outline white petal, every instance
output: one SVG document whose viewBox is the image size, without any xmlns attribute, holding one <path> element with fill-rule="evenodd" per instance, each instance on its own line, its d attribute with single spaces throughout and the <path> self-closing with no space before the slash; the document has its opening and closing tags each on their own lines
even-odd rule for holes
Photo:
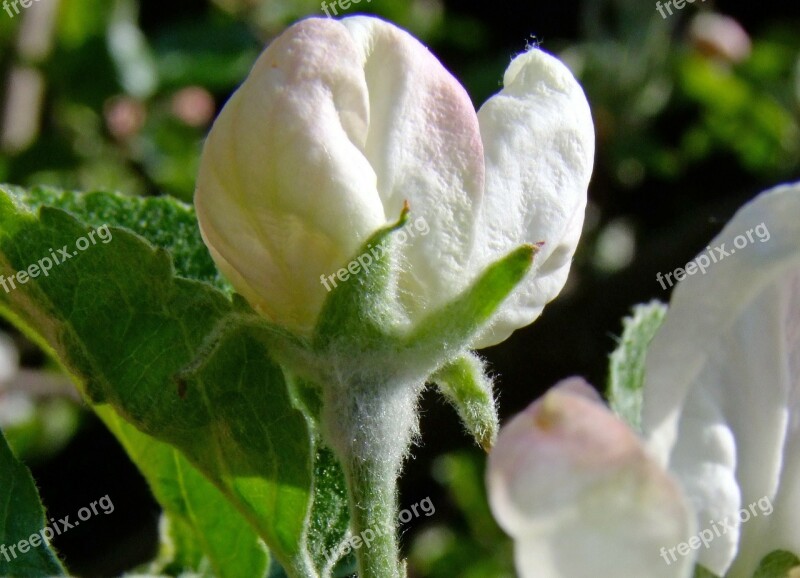
<svg viewBox="0 0 800 578">
<path fill-rule="evenodd" d="M 694 533 L 694 516 L 677 484 L 645 451 L 644 446 L 631 429 L 605 407 L 599 398 L 583 380 L 575 378 L 560 383 L 501 429 L 496 445 L 489 457 L 487 480 L 492 511 L 503 529 L 514 538 L 518 574 L 524 578 L 618 578 L 623 577 L 688 578 L 693 572 L 693 555 L 671 557 L 669 551 Z"/>
<path fill-rule="evenodd" d="M 359 47 L 369 93 L 370 118 L 365 153 L 377 175 L 377 185 L 389 220 L 399 215 L 405 200 L 410 202 L 412 221 L 427 224 L 431 234 L 423 235 L 426 229 L 407 226 L 406 231 L 414 234 L 404 246 L 408 265 L 398 281 L 412 318 L 453 298 L 471 278 L 465 272 L 474 238 L 475 212 L 483 194 L 484 182 L 483 148 L 475 109 L 463 87 L 423 45 L 405 31 L 376 18 L 353 17 L 342 20 Z"/>
<path fill-rule="evenodd" d="M 778 547 L 800 552 L 800 372 L 800 185 L 769 191 L 743 207 L 710 245 L 732 253 L 710 266 L 704 276 L 698 273 L 676 286 L 667 318 L 648 351 L 642 425 L 653 449 L 681 480 L 697 511 L 701 528 L 718 526 L 723 519 L 746 518 L 740 507 L 750 511 L 750 518 L 737 530 L 715 538 L 708 550 L 702 550 L 698 561 L 716 574 L 750 578 L 760 558 Z M 772 504 L 776 512 L 767 514 Z"/>
<path fill-rule="evenodd" d="M 571 73 L 558 59 L 537 49 L 532 49 L 514 60 L 506 71 L 503 90 L 484 105 L 478 113 L 486 159 L 486 192 L 479 221 L 479 234 L 472 269 L 480 269 L 524 243 L 545 242 L 535 259 L 531 273 L 500 309 L 492 324 L 477 343 L 477 347 L 483 347 L 503 341 L 511 332 L 532 322 L 539 316 L 545 304 L 557 296 L 566 281 L 574 252 L 582 229 L 588 186 L 594 158 L 594 131 L 590 110 L 583 91 Z"/>
<path fill-rule="evenodd" d="M 386 222 L 375 175 L 364 153 L 369 121 L 369 100 L 358 48 L 344 26 L 330 19 L 308 19 L 289 28 L 262 53 L 244 84 L 233 95 L 215 123 L 204 147 L 195 201 L 204 238 L 220 258 L 217 264 L 252 304 L 273 319 L 301 332 L 310 331 L 326 293 L 319 276 L 333 273 L 350 259 L 367 236 Z"/>
</svg>

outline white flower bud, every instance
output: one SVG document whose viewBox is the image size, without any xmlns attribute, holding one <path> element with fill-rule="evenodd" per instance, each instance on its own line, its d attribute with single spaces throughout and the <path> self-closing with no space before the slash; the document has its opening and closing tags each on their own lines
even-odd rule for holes
<svg viewBox="0 0 800 578">
<path fill-rule="evenodd" d="M 693 574 L 693 557 L 683 557 L 673 560 L 663 554 L 694 533 L 694 516 L 677 484 L 646 452 L 642 443 L 630 428 L 607 409 L 592 388 L 578 377 L 560 383 L 502 428 L 495 447 L 489 457 L 487 480 L 492 511 L 503 529 L 514 539 L 517 570 L 522 578 L 618 578 L 622 577 L 687 578 Z"/>
<path fill-rule="evenodd" d="M 534 48 L 514 60 L 506 73 L 504 90 L 476 113 L 465 90 L 430 52 L 409 34 L 377 18 L 355 17 L 342 20 L 308 18 L 289 28 L 263 52 L 246 81 L 230 99 L 213 126 L 203 152 L 195 202 L 203 236 L 219 268 L 243 296 L 265 316 L 301 334 L 311 333 L 328 292 L 324 286 L 342 282 L 335 274 L 355 258 L 359 247 L 379 228 L 397 220 L 406 200 L 412 207 L 397 280 L 397 293 L 410 323 L 452 300 L 490 264 L 524 243 L 545 242 L 530 273 L 481 335 L 476 347 L 500 342 L 515 329 L 531 323 L 563 287 L 580 233 L 594 151 L 593 125 L 584 94 L 568 70 L 556 59 Z"/>
</svg>

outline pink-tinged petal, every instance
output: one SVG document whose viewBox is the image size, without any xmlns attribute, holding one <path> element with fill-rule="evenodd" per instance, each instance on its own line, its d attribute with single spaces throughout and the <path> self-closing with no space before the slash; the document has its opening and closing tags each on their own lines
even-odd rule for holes
<svg viewBox="0 0 800 578">
<path fill-rule="evenodd" d="M 405 31 L 379 19 L 364 17 L 353 17 L 342 20 L 358 45 L 369 94 L 370 118 L 365 148 L 365 154 L 377 176 L 377 187 L 388 217 L 397 218 L 406 199 L 410 204 L 412 221 L 422 218 L 431 231 L 423 237 L 424 228 L 406 227 L 410 235 L 403 249 L 408 265 L 399 278 L 401 294 L 413 318 L 452 299 L 471 279 L 465 272 L 475 234 L 474 216 L 483 194 L 484 180 L 483 148 L 475 109 L 463 87 L 425 47 Z"/>
<path fill-rule="evenodd" d="M 668 551 L 695 534 L 694 515 L 676 482 L 647 454 L 641 441 L 627 425 L 609 411 L 587 383 L 577 377 L 560 383 L 501 429 L 496 446 L 490 454 L 487 476 L 490 504 L 497 521 L 515 541 L 515 556 L 519 575 L 524 578 L 613 578 L 646 576 L 650 578 L 688 578 L 693 572 L 693 555 L 671 557 Z"/>
<path fill-rule="evenodd" d="M 734 63 L 738 63 L 747 59 L 752 51 L 752 42 L 748 34 L 738 21 L 728 16 L 708 11 L 698 13 L 693 19 L 689 27 L 689 38 L 697 49 L 706 54 Z"/>
<path fill-rule="evenodd" d="M 643 412 L 643 430 L 653 450 L 681 480 L 696 509 L 701 528 L 736 519 L 745 522 L 713 540 L 708 550 L 701 550 L 699 562 L 718 575 L 750 578 L 761 557 L 778 548 L 800 553 L 800 399 L 800 184 L 770 190 L 744 206 L 710 244 L 717 263 L 710 263 L 705 275 L 698 273 L 677 285 L 666 320 L 648 349 Z M 714 248 L 719 247 L 730 255 L 724 256 Z"/>
<path fill-rule="evenodd" d="M 365 154 L 369 125 L 369 98 L 359 49 L 344 26 L 330 19 L 308 19 L 289 28 L 262 53 L 244 84 L 233 95 L 214 124 L 204 148 L 195 201 L 203 236 L 218 258 L 218 265 L 252 304 L 270 318 L 300 332 L 310 332 L 326 293 L 319 276 L 332 274 L 349 260 L 368 235 L 386 222 L 375 175 Z"/>
<path fill-rule="evenodd" d="M 472 269 L 480 269 L 524 243 L 545 242 L 528 276 L 500 309 L 492 324 L 477 342 L 477 348 L 491 345 L 506 339 L 513 331 L 534 321 L 547 303 L 557 296 L 566 282 L 572 258 L 581 233 L 594 155 L 594 131 L 590 110 L 582 89 L 571 73 L 558 59 L 538 49 L 532 49 L 514 59 L 506 72 L 503 90 L 488 101 L 478 113 L 486 159 L 486 193 L 479 217 L 478 235 Z"/>
</svg>

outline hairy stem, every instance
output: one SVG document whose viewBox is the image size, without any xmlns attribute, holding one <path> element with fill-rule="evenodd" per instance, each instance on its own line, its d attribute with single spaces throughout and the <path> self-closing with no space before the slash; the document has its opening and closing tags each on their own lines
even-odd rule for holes
<svg viewBox="0 0 800 578">
<path fill-rule="evenodd" d="M 405 573 L 400 561 L 395 526 L 397 518 L 396 495 L 396 483 L 386 484 L 386 472 L 381 472 L 382 464 L 363 462 L 353 463 L 348 468 L 348 482 L 351 506 L 352 529 L 354 537 L 358 536 L 362 543 L 356 551 L 360 578 L 403 578 Z"/>
<path fill-rule="evenodd" d="M 423 383 L 374 383 L 381 380 L 365 379 L 360 376 L 327 389 L 323 419 L 326 435 L 341 461 L 346 474 L 350 501 L 352 542 L 358 562 L 359 578 L 405 578 L 405 567 L 400 558 L 396 534 L 397 514 L 397 482 L 403 461 L 416 429 L 416 400 Z"/>
</svg>

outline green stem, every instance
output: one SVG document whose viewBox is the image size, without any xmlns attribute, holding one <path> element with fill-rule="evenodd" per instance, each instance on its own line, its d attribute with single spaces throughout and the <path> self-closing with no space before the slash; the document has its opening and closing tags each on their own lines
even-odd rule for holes
<svg viewBox="0 0 800 578">
<path fill-rule="evenodd" d="M 327 388 L 323 413 L 323 423 L 329 441 L 343 465 L 347 480 L 351 516 L 352 542 L 358 560 L 358 578 L 406 578 L 405 565 L 400 559 L 397 536 L 397 480 L 416 425 L 416 400 L 424 382 L 398 382 L 390 380 L 371 379 L 358 376 L 345 383 L 333 382 L 334 386 Z"/>
<path fill-rule="evenodd" d="M 387 484 L 387 474 L 395 475 L 391 472 L 387 472 L 381 463 L 350 463 L 348 481 L 350 496 L 353 537 L 358 536 L 363 543 L 356 551 L 360 578 L 405 578 L 405 573 L 399 558 L 396 531 L 397 514 L 395 480 Z"/>
</svg>

